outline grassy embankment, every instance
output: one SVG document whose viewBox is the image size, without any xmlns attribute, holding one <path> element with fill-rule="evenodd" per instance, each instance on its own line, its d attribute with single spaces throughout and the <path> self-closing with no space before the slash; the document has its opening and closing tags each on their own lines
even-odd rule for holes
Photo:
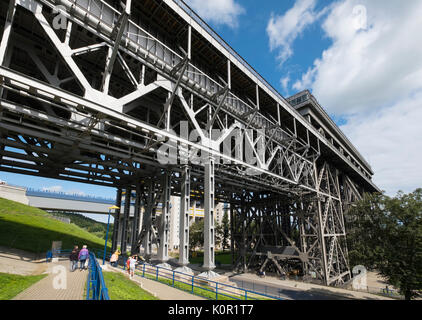
<svg viewBox="0 0 422 320">
<path fill-rule="evenodd" d="M 42 279 L 47 276 L 47 274 L 28 276 L 15 275 L 13 274 L 0 273 L 0 300 L 10 300 L 16 296 L 20 293 Z"/>
<path fill-rule="evenodd" d="M 73 224 L 67 224 L 51 218 L 50 214 L 42 210 L 12 201 L 0 198 L 0 245 L 3 246 L 40 254 L 42 256 L 46 251 L 51 250 L 52 241 L 62 241 L 62 249 L 71 249 L 75 245 L 81 246 L 85 244 L 92 250 L 104 250 L 104 240 Z"/>
<path fill-rule="evenodd" d="M 113 300 L 158 300 L 158 299 L 138 286 L 137 284 L 132 281 L 128 279 L 123 275 L 119 273 L 111 272 L 103 272 L 104 277 L 108 290 L 110 299 Z"/>
</svg>

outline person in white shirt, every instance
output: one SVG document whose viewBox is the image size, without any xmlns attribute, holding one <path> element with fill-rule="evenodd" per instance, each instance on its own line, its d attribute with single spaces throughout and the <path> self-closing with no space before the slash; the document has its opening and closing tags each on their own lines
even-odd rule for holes
<svg viewBox="0 0 422 320">
<path fill-rule="evenodd" d="M 129 267 L 130 269 L 130 278 L 133 278 L 135 269 L 136 268 L 137 260 L 135 257 L 136 256 L 131 256 L 130 259 Z"/>
</svg>

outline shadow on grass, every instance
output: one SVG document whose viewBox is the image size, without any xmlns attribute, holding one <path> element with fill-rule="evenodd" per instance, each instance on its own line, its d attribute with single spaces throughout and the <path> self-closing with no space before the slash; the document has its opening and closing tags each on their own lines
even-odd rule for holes
<svg viewBox="0 0 422 320">
<path fill-rule="evenodd" d="M 72 249 L 74 245 L 78 245 L 81 249 L 82 245 L 87 245 L 89 250 L 104 250 L 104 245 L 99 244 L 82 237 L 61 232 L 42 228 L 16 222 L 6 220 L 0 217 L 0 245 L 7 247 L 19 249 L 37 254 L 35 259 L 39 259 L 45 257 L 45 253 L 50 249 L 51 251 L 52 241 L 62 241 L 62 249 Z"/>
</svg>

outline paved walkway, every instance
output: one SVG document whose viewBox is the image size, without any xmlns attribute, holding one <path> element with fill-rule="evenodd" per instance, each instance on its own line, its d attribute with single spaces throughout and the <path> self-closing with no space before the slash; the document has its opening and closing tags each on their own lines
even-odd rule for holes
<svg viewBox="0 0 422 320">
<path fill-rule="evenodd" d="M 88 271 L 86 270 L 82 271 L 78 270 L 70 273 L 70 263 L 68 259 L 62 259 L 58 262 L 48 263 L 48 271 L 49 275 L 43 279 L 16 296 L 13 300 L 84 300 L 84 290 L 88 275 Z"/>
<path fill-rule="evenodd" d="M 135 275 L 132 280 L 133 281 L 140 285 L 140 287 L 150 293 L 156 297 L 161 300 L 205 300 L 207 299 L 194 295 L 190 294 L 182 290 L 177 289 L 156 281 L 144 278 L 140 276 Z M 126 271 L 118 268 L 114 268 L 107 264 L 103 270 L 108 271 L 119 272 L 123 274 L 128 278 L 130 278 Z"/>
<path fill-rule="evenodd" d="M 47 269 L 47 264 L 45 263 L 45 259 L 39 259 L 36 254 L 26 252 L 21 250 L 8 248 L 4 247 L 0 247 L 0 272 L 5 273 L 21 275 L 38 275 L 44 273 Z"/>
</svg>

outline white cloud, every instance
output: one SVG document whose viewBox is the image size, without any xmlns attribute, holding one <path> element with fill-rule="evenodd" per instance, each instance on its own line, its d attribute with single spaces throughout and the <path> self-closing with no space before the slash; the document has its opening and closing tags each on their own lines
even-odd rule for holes
<svg viewBox="0 0 422 320">
<path fill-rule="evenodd" d="M 322 12 L 319 13 L 315 11 L 316 0 L 297 0 L 294 6 L 283 15 L 271 16 L 267 26 L 267 33 L 269 37 L 271 51 L 279 48 L 278 59 L 281 65 L 289 58 L 293 55 L 292 44 L 300 34 L 304 31 L 306 27 L 312 24 L 321 16 Z"/>
<path fill-rule="evenodd" d="M 291 80 L 289 75 L 285 77 L 280 80 L 280 83 L 283 89 L 284 93 L 287 93 L 288 95 L 288 86 Z"/>
<path fill-rule="evenodd" d="M 329 113 L 339 115 L 365 111 L 395 103 L 415 92 L 422 89 L 422 47 L 420 43 L 422 4 L 421 0 L 407 0 L 405 5 L 399 1 L 369 0 L 351 0 L 338 3 L 332 10 L 323 24 L 323 28 L 326 34 L 333 42 L 332 46 L 325 50 L 321 58 L 315 60 L 314 64 L 293 87 L 297 90 L 311 87 L 313 92 L 322 103 Z M 365 15 L 368 21 L 365 26 Z M 360 25 L 364 28 L 356 27 Z"/>
<path fill-rule="evenodd" d="M 292 87 L 297 90 L 311 88 L 313 93 L 331 115 L 342 116 L 348 123 L 341 128 L 370 163 L 374 170 L 374 182 L 391 196 L 400 189 L 406 192 L 411 192 L 422 185 L 422 172 L 420 165 L 422 154 L 422 126 L 420 122 L 422 117 L 422 47 L 420 43 L 422 27 L 420 18 L 422 14 L 422 2 L 418 0 L 396 1 L 372 0 L 348 0 L 335 3 L 322 25 L 327 37 L 332 40 L 332 44 L 313 65 Z"/>
<path fill-rule="evenodd" d="M 422 172 L 421 168 L 422 150 L 422 128 L 421 124 L 422 114 L 422 92 L 397 103 L 393 106 L 377 112 L 359 114 L 350 118 L 347 124 L 341 127 L 344 132 L 361 153 L 370 163 L 375 172 L 374 181 L 380 189 L 384 190 L 390 195 L 395 195 L 398 190 L 406 192 L 412 192 L 418 187 L 422 187 Z"/>
<path fill-rule="evenodd" d="M 186 2 L 190 7 L 196 11 L 201 18 L 208 22 L 212 22 L 218 25 L 226 25 L 232 28 L 236 28 L 238 25 L 238 17 L 246 12 L 244 8 L 238 3 L 234 0 L 214 0 L 210 1 L 198 0 L 186 0 Z"/>
</svg>

